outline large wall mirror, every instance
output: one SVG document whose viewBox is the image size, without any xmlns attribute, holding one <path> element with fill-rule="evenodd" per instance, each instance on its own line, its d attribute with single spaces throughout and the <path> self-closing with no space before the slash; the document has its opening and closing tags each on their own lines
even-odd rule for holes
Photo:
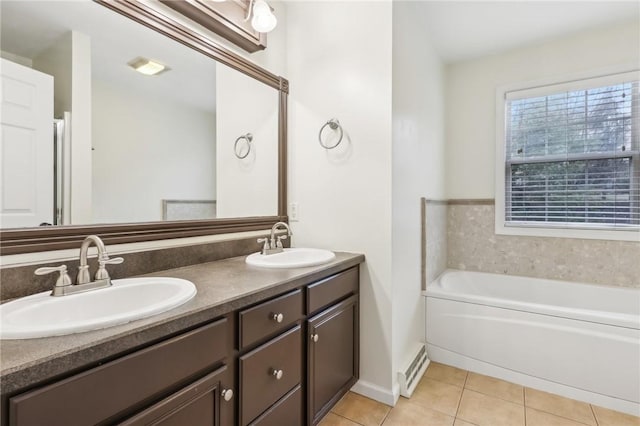
<svg viewBox="0 0 640 426">
<path fill-rule="evenodd" d="M 10 254 L 75 247 L 89 232 L 101 235 L 107 244 L 262 229 L 286 216 L 286 119 L 287 81 L 230 52 L 201 33 L 195 31 L 158 2 L 114 1 L 1 1 L 2 143 L 0 194 L 1 254 Z M 146 74 L 163 67 L 156 75 Z"/>
</svg>

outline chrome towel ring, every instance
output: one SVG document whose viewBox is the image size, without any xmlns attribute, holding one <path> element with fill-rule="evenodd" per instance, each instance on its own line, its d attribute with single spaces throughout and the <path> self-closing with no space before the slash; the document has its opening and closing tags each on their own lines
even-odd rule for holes
<svg viewBox="0 0 640 426">
<path fill-rule="evenodd" d="M 251 151 L 251 143 L 253 139 L 253 135 L 251 133 L 247 133 L 247 134 L 239 136 L 235 141 L 234 146 L 234 152 L 235 156 L 239 159 L 243 159 L 247 157 Z M 242 150 L 238 148 L 238 144 L 239 144 L 241 140 L 245 140 L 247 148 L 245 153 L 243 154 Z"/>
<path fill-rule="evenodd" d="M 343 129 L 339 122 L 339 120 L 334 118 L 326 122 L 320 129 L 318 137 L 319 142 L 322 147 L 326 149 L 333 149 L 337 147 L 342 141 L 344 134 Z M 322 139 L 322 135 L 323 131 L 328 125 L 330 129 L 334 130 L 338 129 L 340 134 L 338 140 L 335 144 L 330 146 L 325 144 Z"/>
</svg>

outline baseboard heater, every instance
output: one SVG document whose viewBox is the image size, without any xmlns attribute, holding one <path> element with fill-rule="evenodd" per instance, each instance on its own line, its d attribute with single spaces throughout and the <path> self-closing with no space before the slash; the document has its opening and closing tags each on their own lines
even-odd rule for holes
<svg viewBox="0 0 640 426">
<path fill-rule="evenodd" d="M 400 394 L 405 397 L 409 398 L 412 394 L 425 371 L 429 363 L 425 344 L 420 344 L 416 349 L 416 354 L 411 361 L 402 371 L 398 372 L 398 380 L 400 388 Z"/>
</svg>

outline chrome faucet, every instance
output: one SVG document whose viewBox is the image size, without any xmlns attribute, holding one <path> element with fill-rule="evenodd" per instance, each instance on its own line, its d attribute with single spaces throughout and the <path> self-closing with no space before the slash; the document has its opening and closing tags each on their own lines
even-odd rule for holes
<svg viewBox="0 0 640 426">
<path fill-rule="evenodd" d="M 284 222 L 278 222 L 273 225 L 270 235 L 270 238 L 261 238 L 256 241 L 259 243 L 263 243 L 263 247 L 261 253 L 263 255 L 268 255 L 283 252 L 283 247 L 282 240 L 286 239 L 292 236 L 292 233 L 288 224 Z M 276 236 L 275 234 L 277 230 L 282 227 L 286 228 L 287 235 L 282 235 Z"/>
<path fill-rule="evenodd" d="M 54 272 L 59 272 L 60 275 L 56 282 L 51 294 L 53 296 L 61 296 L 96 289 L 108 287 L 112 285 L 110 277 L 106 269 L 106 265 L 111 264 L 120 264 L 125 260 L 120 257 L 109 259 L 104 243 L 98 236 L 90 235 L 84 239 L 80 249 L 80 262 L 76 284 L 73 284 L 67 273 L 67 269 L 66 265 L 61 265 L 57 267 L 46 267 L 40 268 L 35 271 L 35 275 L 43 275 Z M 87 259 L 88 255 L 88 250 L 91 244 L 95 244 L 98 251 L 98 260 L 99 266 L 94 278 L 94 282 L 91 282 L 88 263 Z"/>
<path fill-rule="evenodd" d="M 95 280 L 110 279 L 105 267 L 106 264 L 117 264 L 122 263 L 123 259 L 119 258 L 110 259 L 107 253 L 103 242 L 97 235 L 91 235 L 86 237 L 82 243 L 80 250 L 80 264 L 78 268 L 78 273 L 76 281 L 78 285 L 90 283 L 90 278 L 89 269 L 87 257 L 88 257 L 88 250 L 92 243 L 95 244 L 98 251 L 98 256 L 99 268 L 96 273 Z"/>
</svg>

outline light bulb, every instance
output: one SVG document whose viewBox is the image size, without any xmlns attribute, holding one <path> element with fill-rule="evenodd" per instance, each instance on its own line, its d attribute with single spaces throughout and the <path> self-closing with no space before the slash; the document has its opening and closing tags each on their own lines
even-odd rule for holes
<svg viewBox="0 0 640 426">
<path fill-rule="evenodd" d="M 272 31 L 276 27 L 277 23 L 277 19 L 271 11 L 271 9 L 267 3 L 263 0 L 256 0 L 253 7 L 253 17 L 251 23 L 252 27 L 257 31 L 262 33 L 266 33 Z"/>
</svg>

